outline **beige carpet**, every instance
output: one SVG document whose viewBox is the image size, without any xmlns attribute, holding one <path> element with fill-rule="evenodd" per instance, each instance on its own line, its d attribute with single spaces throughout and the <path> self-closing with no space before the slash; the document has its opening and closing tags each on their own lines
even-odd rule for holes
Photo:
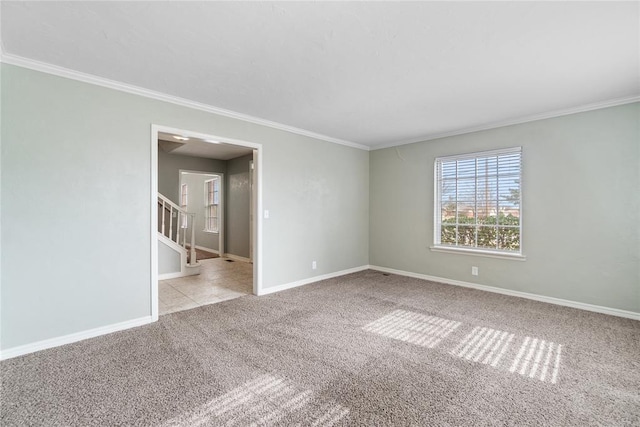
<svg viewBox="0 0 640 427">
<path fill-rule="evenodd" d="M 0 422 L 2 426 L 43 425 L 146 425 L 151 426 L 240 425 L 485 426 L 640 426 L 640 322 L 473 290 L 370 271 L 366 271 L 262 297 L 249 296 L 162 317 L 154 324 L 1 362 L 2 386 Z"/>
</svg>

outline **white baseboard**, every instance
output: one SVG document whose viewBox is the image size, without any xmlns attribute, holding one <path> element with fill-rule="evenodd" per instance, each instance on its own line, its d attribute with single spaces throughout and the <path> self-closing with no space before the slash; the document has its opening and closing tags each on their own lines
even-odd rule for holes
<svg viewBox="0 0 640 427">
<path fill-rule="evenodd" d="M 312 277 L 310 278 L 301 280 L 267 288 L 263 288 L 258 295 L 260 296 L 278 292 L 293 288 L 328 279 L 349 274 L 366 270 L 371 267 L 367 265 L 357 267 L 348 269 L 326 274 Z"/>
<path fill-rule="evenodd" d="M 205 246 L 195 245 L 195 248 L 198 249 L 212 253 L 217 254 L 219 255 L 219 251 L 211 248 L 203 247 Z"/>
<path fill-rule="evenodd" d="M 100 327 L 89 330 L 40 341 L 33 343 L 7 349 L 0 352 L 0 360 L 5 360 L 38 351 L 60 346 L 103 335 L 148 324 L 154 321 L 151 316 L 140 318 L 105 326 Z"/>
<path fill-rule="evenodd" d="M 219 251 L 215 249 L 210 248 L 199 245 L 195 245 L 195 248 L 201 250 L 216 254 L 220 255 L 219 254 Z M 185 244 L 186 248 L 190 248 L 190 246 L 189 244 Z"/>
<path fill-rule="evenodd" d="M 339 271 L 262 289 L 259 295 L 265 295 L 282 291 L 320 281 L 370 269 L 410 277 L 452 285 L 470 288 L 549 303 L 569 307 L 636 320 L 640 320 L 640 313 L 556 298 L 484 285 L 450 279 L 372 265 L 366 265 Z M 151 316 L 140 318 L 118 323 L 41 341 L 0 351 L 0 360 L 4 360 L 46 349 L 56 347 L 107 334 L 140 326 L 154 322 Z"/>
<path fill-rule="evenodd" d="M 227 253 L 226 253 L 221 257 L 226 258 L 236 261 L 245 262 L 250 262 L 250 259 L 248 258 L 235 255 Z"/>
<path fill-rule="evenodd" d="M 182 272 L 174 272 L 170 273 L 158 274 L 158 279 L 159 281 L 177 278 L 184 277 L 184 273 Z"/>
<path fill-rule="evenodd" d="M 172 279 L 186 277 L 200 274 L 200 269 L 196 267 L 200 267 L 199 263 L 195 266 L 191 266 L 187 265 L 183 266 L 183 271 L 179 272 L 175 272 L 160 274 L 158 274 L 158 279 L 159 281 Z"/>
<path fill-rule="evenodd" d="M 524 298 L 557 305 L 570 307 L 604 314 L 632 319 L 636 320 L 640 320 L 640 313 L 579 302 L 552 297 L 529 293 L 473 283 L 416 273 L 384 267 L 370 265 L 369 268 L 373 270 L 442 283 L 452 285 L 476 289 L 489 292 Z"/>
</svg>

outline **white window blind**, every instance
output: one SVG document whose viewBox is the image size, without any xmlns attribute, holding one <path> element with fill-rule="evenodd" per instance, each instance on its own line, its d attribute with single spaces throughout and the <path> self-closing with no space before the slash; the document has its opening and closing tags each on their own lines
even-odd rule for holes
<svg viewBox="0 0 640 427">
<path fill-rule="evenodd" d="M 435 162 L 435 214 L 434 243 L 436 247 L 464 248 L 473 250 L 521 254 L 521 162 L 521 147 L 508 149 L 437 158 Z"/>
<path fill-rule="evenodd" d="M 215 233 L 219 232 L 219 209 L 220 181 L 219 176 L 213 179 L 205 181 L 205 231 Z"/>
</svg>

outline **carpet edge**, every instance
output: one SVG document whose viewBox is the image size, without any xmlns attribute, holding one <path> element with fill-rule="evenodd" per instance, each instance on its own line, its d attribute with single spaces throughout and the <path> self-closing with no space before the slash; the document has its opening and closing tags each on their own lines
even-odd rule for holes
<svg viewBox="0 0 640 427">
<path fill-rule="evenodd" d="M 57 337 L 47 339 L 6 349 L 0 350 L 0 360 L 5 360 L 43 350 L 77 342 L 88 339 L 148 324 L 155 321 L 151 315 L 143 317 L 91 329 Z"/>
<path fill-rule="evenodd" d="M 385 267 L 373 265 L 369 265 L 369 269 L 377 271 L 436 282 L 451 285 L 475 289 L 495 293 L 538 301 L 593 312 L 631 319 L 640 321 L 640 313 L 631 311 L 602 306 L 536 294 L 479 284 L 417 273 Z"/>
</svg>

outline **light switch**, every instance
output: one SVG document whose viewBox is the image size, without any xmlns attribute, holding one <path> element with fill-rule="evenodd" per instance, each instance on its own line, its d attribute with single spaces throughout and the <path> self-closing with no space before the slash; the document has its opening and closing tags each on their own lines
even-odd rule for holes
<svg viewBox="0 0 640 427">
<path fill-rule="evenodd" d="M 264 218 L 267 219 L 269 218 L 269 210 L 264 210 Z"/>
</svg>

